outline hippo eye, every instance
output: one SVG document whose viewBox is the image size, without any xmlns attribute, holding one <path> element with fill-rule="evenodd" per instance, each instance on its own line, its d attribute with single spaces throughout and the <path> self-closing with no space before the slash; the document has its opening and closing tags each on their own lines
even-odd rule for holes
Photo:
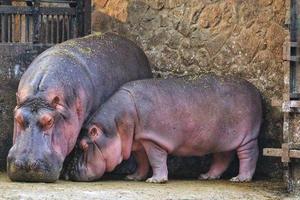
<svg viewBox="0 0 300 200">
<path fill-rule="evenodd" d="M 15 120 L 18 125 L 23 128 L 25 127 L 25 124 L 23 116 L 20 112 L 17 112 L 15 116 Z"/>
<path fill-rule="evenodd" d="M 41 126 L 44 130 L 48 130 L 49 129 L 53 126 L 54 122 L 54 118 L 50 115 L 48 114 L 46 114 L 41 117 L 39 122 Z"/>
</svg>

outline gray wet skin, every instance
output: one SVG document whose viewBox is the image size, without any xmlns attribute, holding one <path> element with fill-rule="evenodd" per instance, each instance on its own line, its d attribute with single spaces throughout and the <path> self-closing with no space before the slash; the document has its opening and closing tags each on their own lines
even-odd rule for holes
<svg viewBox="0 0 300 200">
<path fill-rule="evenodd" d="M 71 172 L 71 179 L 78 181 L 87 181 L 99 179 L 107 171 L 113 170 L 122 160 L 127 159 L 132 153 L 137 161 L 138 167 L 135 173 L 126 178 L 130 180 L 146 180 L 150 166 L 153 171 L 152 177 L 148 178 L 146 182 L 161 183 L 168 181 L 167 160 L 168 153 L 179 156 L 201 156 L 213 153 L 213 162 L 208 172 L 200 175 L 198 179 L 218 179 L 230 164 L 233 154 L 237 153 L 240 163 L 239 174 L 230 180 L 239 182 L 250 181 L 255 171 L 258 154 L 257 140 L 262 119 L 262 112 L 261 97 L 257 89 L 251 84 L 245 80 L 229 77 L 220 77 L 212 75 L 204 75 L 196 80 L 174 79 L 158 80 L 153 79 L 134 81 L 123 85 L 96 113 L 86 127 L 87 130 L 84 137 L 80 140 L 80 146 L 83 151 Z"/>
<path fill-rule="evenodd" d="M 7 162 L 7 170 L 9 178 L 14 181 L 52 182 L 56 181 L 59 177 L 63 162 L 74 147 L 82 125 L 90 115 L 122 85 L 128 81 L 152 77 L 152 75 L 148 61 L 143 51 L 132 42 L 122 37 L 112 33 L 107 33 L 101 35 L 97 34 L 68 41 L 57 45 L 45 51 L 34 60 L 22 77 L 18 88 L 17 97 L 17 104 L 14 111 L 14 126 L 13 145 L 9 152 Z"/>
</svg>

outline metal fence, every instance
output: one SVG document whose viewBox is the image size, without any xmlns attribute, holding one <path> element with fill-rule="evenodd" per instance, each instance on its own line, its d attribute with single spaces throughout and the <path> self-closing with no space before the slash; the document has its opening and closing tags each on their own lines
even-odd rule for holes
<svg viewBox="0 0 300 200">
<path fill-rule="evenodd" d="M 31 43 L 54 44 L 62 42 L 69 39 L 88 34 L 90 30 L 90 1 L 48 1 L 37 0 L 33 1 L 22 1 L 26 2 L 25 6 L 5 5 L 0 5 L 0 43 Z"/>
</svg>

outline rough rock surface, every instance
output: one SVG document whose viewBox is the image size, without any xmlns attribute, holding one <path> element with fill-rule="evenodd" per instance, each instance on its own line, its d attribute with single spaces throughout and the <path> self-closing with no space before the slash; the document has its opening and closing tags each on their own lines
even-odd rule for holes
<svg viewBox="0 0 300 200">
<path fill-rule="evenodd" d="M 288 31 L 285 25 L 286 8 L 285 1 L 279 0 L 254 0 L 250 1 L 234 0 L 141 0 L 94 0 L 94 10 L 92 16 L 92 25 L 93 31 L 114 31 L 126 36 L 137 42 L 145 51 L 153 67 L 153 71 L 158 77 L 179 76 L 191 75 L 195 77 L 202 73 L 212 72 L 223 75 L 227 74 L 239 76 L 252 82 L 261 92 L 264 98 L 265 116 L 260 138 L 260 147 L 280 147 L 282 132 L 282 116 L 278 109 L 271 106 L 271 98 L 282 99 L 283 83 L 282 46 Z M 280 159 L 263 157 L 261 156 L 258 163 L 256 176 L 281 177 Z"/>
</svg>

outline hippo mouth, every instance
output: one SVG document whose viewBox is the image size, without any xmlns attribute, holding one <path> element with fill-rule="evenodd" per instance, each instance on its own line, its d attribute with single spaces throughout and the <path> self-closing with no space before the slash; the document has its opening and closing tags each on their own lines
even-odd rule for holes
<svg viewBox="0 0 300 200">
<path fill-rule="evenodd" d="M 40 156 L 36 152 L 35 154 L 31 153 L 26 154 L 24 153 L 20 153 L 15 144 L 10 150 L 7 159 L 7 172 L 9 177 L 12 181 L 27 182 L 54 182 L 58 180 L 61 169 L 62 169 L 63 159 L 54 152 L 53 151 L 49 154 L 41 154 L 44 156 Z"/>
<path fill-rule="evenodd" d="M 41 160 L 37 160 L 36 162 L 29 164 L 31 163 L 23 163 L 19 161 L 13 159 L 9 159 L 7 163 L 7 170 L 9 178 L 13 181 L 26 182 L 55 182 L 59 177 L 59 173 L 61 169 L 61 165 L 57 164 L 55 165 L 58 167 L 54 167 Z"/>
</svg>

